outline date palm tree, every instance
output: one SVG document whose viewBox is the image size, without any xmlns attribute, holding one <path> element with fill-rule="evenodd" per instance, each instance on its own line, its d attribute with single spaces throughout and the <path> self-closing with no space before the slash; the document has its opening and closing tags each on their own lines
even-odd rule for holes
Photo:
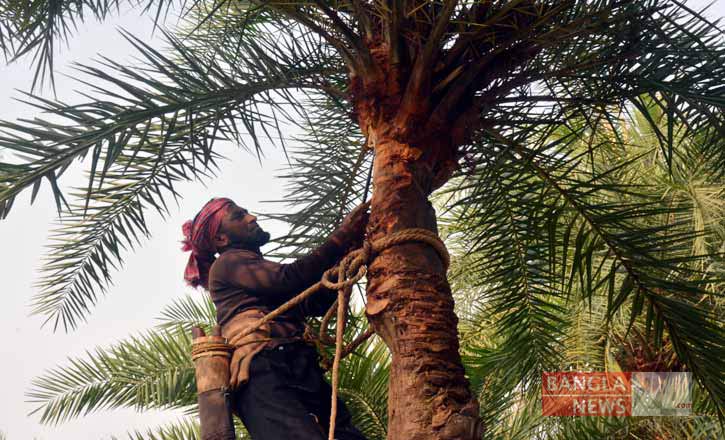
<svg viewBox="0 0 725 440">
<path fill-rule="evenodd" d="M 530 294 L 531 298 L 547 301 L 548 318 L 557 324 L 546 328 L 543 311 L 532 315 L 532 321 L 507 319 L 510 314 L 521 313 L 514 308 L 500 308 L 502 300 L 520 304 L 518 289 L 524 280 L 533 278 L 537 270 L 498 262 L 499 255 L 488 252 L 489 246 L 470 246 L 466 239 L 475 228 L 487 228 L 491 240 L 512 240 L 511 234 L 498 234 L 501 225 L 515 226 L 504 220 L 511 210 L 498 210 L 499 219 L 480 225 L 477 221 L 484 213 L 462 216 L 456 212 L 459 208 L 477 209 L 464 198 L 453 205 L 445 202 L 458 186 L 451 184 L 435 198 L 436 204 L 454 207 L 441 217 L 442 233 L 455 257 L 451 272 L 459 317 L 463 358 L 472 389 L 482 402 L 481 413 L 488 427 L 486 439 L 676 438 L 681 439 L 716 438 L 720 433 L 716 405 L 699 383 L 694 386 L 694 418 L 541 418 L 539 376 L 544 370 L 611 371 L 677 371 L 683 368 L 668 334 L 656 335 L 644 316 L 630 320 L 633 301 L 627 299 L 618 312 L 609 317 L 607 286 L 600 285 L 601 273 L 592 274 L 599 288 L 590 289 L 591 282 L 576 276 L 579 265 L 572 257 L 566 268 L 568 297 Z M 36 401 L 43 422 L 54 423 L 104 408 L 131 406 L 141 409 L 182 408 L 192 415 L 195 411 L 192 365 L 189 356 L 189 330 L 193 324 L 213 325 L 216 310 L 208 298 L 186 296 L 163 310 L 160 324 L 152 331 L 70 361 L 36 380 L 29 397 Z M 666 119 L 650 100 L 646 115 L 639 112 L 617 124 L 622 137 L 639 140 L 626 152 L 601 150 L 618 169 L 615 180 L 621 184 L 638 185 L 665 206 L 679 205 L 678 217 L 683 228 L 699 232 L 689 244 L 689 253 L 717 257 L 716 249 L 725 243 L 725 186 L 719 169 L 701 152 L 697 138 L 677 138 L 673 149 L 681 160 L 676 171 L 672 172 L 657 145 L 655 134 L 647 128 L 647 118 L 662 124 Z M 342 393 L 353 410 L 356 423 L 370 440 L 386 438 L 386 387 L 389 357 L 379 340 L 363 348 L 343 364 Z M 132 439 L 198 439 L 198 427 L 193 421 L 184 420 L 155 430 L 130 433 Z M 723 298 L 714 296 L 705 299 L 704 307 L 715 315 L 722 316 Z M 703 277 L 722 272 L 713 259 L 692 261 L 703 268 Z M 524 249 L 528 247 L 525 237 L 539 233 L 524 229 L 512 238 Z M 509 268 L 506 281 L 486 275 L 503 266 Z M 595 137 L 603 146 L 614 133 L 607 128 Z M 594 162 L 584 162 L 571 172 L 589 174 Z M 585 242 L 580 241 L 559 252 L 581 253 Z M 360 316 L 348 330 L 348 339 L 362 329 Z M 592 250 L 592 258 L 599 259 L 606 255 L 607 247 L 600 246 Z M 671 224 L 669 211 L 655 219 L 662 224 Z M 535 332 L 537 325 L 552 333 Z M 712 290 L 721 291 L 723 286 L 713 286 Z M 501 370 L 502 361 L 511 366 Z"/>
<path fill-rule="evenodd" d="M 558 313 L 565 311 L 572 280 L 580 282 L 585 298 L 606 287 L 608 317 L 628 304 L 632 322 L 643 314 L 658 334 L 667 334 L 679 359 L 692 371 L 721 411 L 725 394 L 723 326 L 704 300 L 720 293 L 705 268 L 715 255 L 688 252 L 699 232 L 683 227 L 679 204 L 663 205 L 638 185 L 623 184 L 614 178 L 623 171 L 615 158 L 632 150 L 638 139 L 624 136 L 617 122 L 628 111 L 659 108 L 664 122 L 646 119 L 668 171 L 674 174 L 683 160 L 673 147 L 680 138 L 697 138 L 701 154 L 722 171 L 725 155 L 723 146 L 725 51 L 720 27 L 677 0 L 529 1 L 241 1 L 208 0 L 182 3 L 185 24 L 167 33 L 168 51 L 159 51 L 128 34 L 144 63 L 130 67 L 105 57 L 99 65 L 79 67 L 94 91 L 80 103 L 68 104 L 31 96 L 27 100 L 52 118 L 4 123 L 0 146 L 19 155 L 0 164 L 0 214 L 9 215 L 16 195 L 28 190 L 32 200 L 47 179 L 65 223 L 57 233 L 34 306 L 56 328 L 73 329 L 90 310 L 127 249 L 148 233 L 143 216 L 150 209 L 164 213 L 176 181 L 203 178 L 214 171 L 216 140 L 231 140 L 261 155 L 263 138 L 283 142 L 288 124 L 299 124 L 306 133 L 301 145 L 291 151 L 293 200 L 305 204 L 299 212 L 282 216 L 295 226 L 279 245 L 298 250 L 310 245 L 347 209 L 364 196 L 369 166 L 373 190 L 369 238 L 375 239 L 406 228 L 437 229 L 437 217 L 428 199 L 448 182 L 458 216 L 469 220 L 464 239 L 471 249 L 485 250 L 491 264 L 470 269 L 499 290 L 501 323 L 519 330 L 508 335 L 514 347 L 532 343 L 527 361 L 537 364 L 560 332 Z M 453 296 L 442 260 L 428 245 L 411 243 L 385 250 L 370 264 L 367 277 L 366 318 L 391 351 L 387 437 L 393 439 L 459 439 L 477 436 L 479 407 L 462 364 Z M 54 46 L 71 35 L 74 21 L 90 16 L 102 19 L 126 4 L 161 19 L 172 3 L 40 0 L 34 3 L 6 1 L 0 9 L 0 43 L 8 58 L 35 56 L 37 82 L 51 78 Z M 90 167 L 88 186 L 68 195 L 59 182 L 66 168 L 84 158 Z M 613 132 L 603 144 L 594 135 L 604 129 Z"/>
<path fill-rule="evenodd" d="M 520 265 L 521 257 L 502 262 L 503 253 L 490 251 L 492 244 L 472 245 L 467 239 L 483 234 L 507 250 L 513 242 L 521 255 L 530 255 L 542 232 L 526 214 L 526 207 L 502 199 L 508 209 L 471 202 L 466 196 L 452 203 L 448 198 L 460 195 L 460 182 L 453 181 L 436 198 L 435 205 L 451 207 L 441 217 L 442 233 L 454 256 L 451 271 L 461 329 L 463 359 L 474 394 L 481 400 L 481 415 L 488 427 L 486 439 L 573 438 L 689 438 L 718 437 L 717 400 L 709 397 L 701 383 L 694 386 L 696 418 L 575 419 L 541 418 L 539 376 L 545 370 L 613 371 L 637 369 L 641 357 L 633 353 L 630 335 L 638 335 L 635 342 L 654 358 L 681 364 L 668 331 L 654 328 L 650 319 L 640 315 L 632 321 L 633 298 L 626 299 L 617 311 L 611 313 L 608 275 L 599 270 L 585 278 L 580 275 L 583 251 L 596 261 L 584 264 L 599 267 L 607 261 L 608 248 L 581 240 L 559 242 L 558 255 L 574 255 L 561 261 L 561 288 L 567 295 L 551 295 L 523 285 L 532 284 L 542 275 L 539 264 Z M 67 363 L 36 379 L 29 395 L 45 423 L 57 423 L 103 409 L 132 406 L 138 409 L 179 408 L 195 415 L 194 376 L 190 356 L 190 327 L 196 324 L 213 325 L 216 310 L 208 298 L 186 296 L 163 310 L 158 327 L 111 347 L 100 348 Z M 725 243 L 725 183 L 718 165 L 700 147 L 699 138 L 675 137 L 674 150 L 681 159 L 675 172 L 671 172 L 647 121 L 654 121 L 664 130 L 667 120 L 652 101 L 644 100 L 646 113 L 637 112 L 617 124 L 618 135 L 635 142 L 628 151 L 606 150 L 618 137 L 609 126 L 594 136 L 616 171 L 611 178 L 623 187 L 636 187 L 663 206 L 678 206 L 679 230 L 691 232 L 686 253 L 710 256 L 689 261 L 702 269 L 696 276 L 703 279 L 723 277 L 717 249 Z M 387 430 L 386 401 L 390 359 L 378 340 L 373 346 L 365 346 L 343 364 L 341 390 L 355 417 L 355 422 L 371 440 L 385 438 Z M 130 433 L 133 439 L 198 439 L 198 425 L 188 419 L 150 431 Z M 722 317 L 723 297 L 712 295 L 701 302 L 705 312 Z M 666 210 L 658 216 L 643 216 L 643 225 L 673 225 L 672 211 Z M 595 161 L 583 161 L 569 172 L 590 175 Z M 650 361 L 647 370 L 672 371 L 672 364 L 655 366 Z M 348 327 L 348 338 L 361 330 L 360 320 Z M 536 304 L 525 320 L 517 318 L 530 303 Z M 619 201 L 620 192 L 606 193 L 610 203 Z M 513 184 L 518 179 L 508 176 L 501 185 Z M 619 273 L 614 281 L 620 287 L 625 273 Z M 460 209 L 483 211 L 462 216 Z M 722 291 L 722 280 L 710 290 Z M 578 147 L 586 152 L 586 141 Z"/>
</svg>

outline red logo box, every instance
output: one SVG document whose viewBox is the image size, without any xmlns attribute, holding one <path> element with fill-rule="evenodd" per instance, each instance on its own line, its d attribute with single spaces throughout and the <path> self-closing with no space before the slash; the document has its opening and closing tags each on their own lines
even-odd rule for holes
<svg viewBox="0 0 725 440">
<path fill-rule="evenodd" d="M 544 416 L 630 416 L 632 412 L 632 396 L 631 373 L 577 372 L 545 372 L 542 376 L 542 412 Z"/>
</svg>

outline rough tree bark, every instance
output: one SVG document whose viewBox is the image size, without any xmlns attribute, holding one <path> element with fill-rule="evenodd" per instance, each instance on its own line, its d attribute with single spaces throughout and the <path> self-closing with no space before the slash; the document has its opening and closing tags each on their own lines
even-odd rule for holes
<svg viewBox="0 0 725 440">
<path fill-rule="evenodd" d="M 368 269 L 367 301 L 366 312 L 373 329 L 385 342 L 392 354 L 388 403 L 388 440 L 469 440 L 481 438 L 482 430 L 478 416 L 478 403 L 470 392 L 460 355 L 454 303 L 442 261 L 434 249 L 424 243 L 409 243 L 387 249 L 377 256 Z M 387 42 L 379 40 L 366 41 L 371 53 L 366 70 L 351 74 L 350 90 L 357 120 L 370 148 L 374 148 L 373 189 L 368 236 L 374 240 L 394 232 L 409 228 L 423 228 L 437 232 L 435 212 L 428 199 L 432 191 L 448 179 L 456 165 L 457 148 L 466 138 L 468 119 L 479 114 L 472 111 L 459 111 L 448 121 L 432 121 L 432 105 L 417 85 L 425 81 L 426 71 L 404 68 Z"/>
<path fill-rule="evenodd" d="M 388 405 L 388 440 L 407 440 L 466 440 L 480 437 L 482 428 L 478 423 L 478 403 L 471 395 L 458 350 L 457 318 L 454 313 L 454 302 L 442 262 L 437 253 L 426 244 L 411 243 L 394 247 L 381 253 L 369 268 L 366 313 L 373 327 L 386 343 L 392 353 Z M 399 140 L 401 128 L 378 119 L 367 125 L 366 135 L 375 152 L 371 214 L 368 232 L 373 239 L 407 228 L 424 228 L 437 232 L 435 212 L 427 199 L 435 185 L 438 164 L 450 162 L 450 158 L 441 158 L 440 151 L 451 151 L 449 143 L 429 137 L 417 140 L 427 145 L 413 145 Z"/>
</svg>

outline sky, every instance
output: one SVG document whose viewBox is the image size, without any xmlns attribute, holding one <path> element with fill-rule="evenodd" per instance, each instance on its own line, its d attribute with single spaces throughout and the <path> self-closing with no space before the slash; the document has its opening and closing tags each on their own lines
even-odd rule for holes
<svg viewBox="0 0 725 440">
<path fill-rule="evenodd" d="M 17 200 L 9 218 L 0 222 L 0 271 L 2 303 L 0 307 L 0 334 L 4 335 L 0 349 L 0 430 L 9 440 L 42 439 L 64 440 L 77 439 L 108 439 L 112 435 L 121 436 L 129 430 L 153 427 L 179 417 L 181 412 L 161 411 L 138 413 L 131 409 L 102 411 L 56 426 L 41 426 L 38 415 L 28 416 L 33 407 L 25 396 L 32 380 L 47 370 L 65 362 L 68 357 L 79 357 L 95 347 L 104 347 L 155 325 L 161 310 L 173 300 L 188 293 L 203 294 L 184 285 L 181 275 L 188 256 L 180 251 L 181 224 L 192 217 L 207 200 L 214 196 L 229 196 L 253 212 L 275 211 L 276 207 L 262 201 L 283 198 L 283 181 L 275 177 L 285 164 L 281 150 L 265 145 L 266 157 L 261 165 L 255 156 L 228 145 L 219 150 L 230 159 L 222 163 L 219 177 L 204 184 L 188 183 L 178 186 L 184 197 L 165 220 L 156 215 L 148 217 L 152 237 L 133 253 L 126 254 L 124 268 L 113 275 L 113 285 L 88 317 L 89 321 L 70 333 L 53 333 L 51 328 L 41 328 L 42 317 L 29 316 L 31 299 L 48 236 L 56 217 L 53 199 L 48 188 L 43 189 L 34 205 L 30 207 L 27 193 Z M 123 28 L 158 47 L 162 47 L 158 32 L 154 33 L 152 21 L 132 11 L 101 24 L 81 25 L 77 35 L 57 58 L 57 93 L 59 98 L 71 101 L 75 90 L 83 90 L 82 86 L 72 80 L 75 73 L 68 65 L 73 61 L 88 63 L 97 53 L 132 63 L 132 47 L 117 33 L 117 28 Z M 32 110 L 12 99 L 21 96 L 16 89 L 28 90 L 32 80 L 32 71 L 26 62 L 8 66 L 0 65 L 0 119 L 7 120 L 34 116 Z M 261 225 L 275 237 L 284 233 L 284 225 L 266 220 Z M 707 15 L 714 18 L 725 16 L 725 0 L 717 0 Z M 701 7 L 710 2 L 692 0 L 688 5 Z M 80 181 L 77 176 L 70 175 L 66 182 Z M 45 96 L 52 97 L 50 90 L 42 90 Z"/>
</svg>

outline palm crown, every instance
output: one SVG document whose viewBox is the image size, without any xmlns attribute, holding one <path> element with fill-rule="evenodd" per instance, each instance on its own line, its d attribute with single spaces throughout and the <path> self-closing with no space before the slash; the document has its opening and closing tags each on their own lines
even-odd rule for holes
<svg viewBox="0 0 725 440">
<path fill-rule="evenodd" d="M 165 34 L 169 50 L 162 52 L 127 34 L 143 61 L 133 68 L 106 58 L 97 66 L 79 66 L 95 91 L 82 103 L 66 104 L 29 95 L 28 101 L 53 118 L 3 123 L 2 148 L 18 153 L 17 158 L 0 164 L 0 212 L 7 216 L 17 195 L 27 190 L 33 199 L 45 178 L 52 189 L 65 224 L 55 234 L 34 308 L 56 327 L 74 329 L 96 301 L 126 251 L 148 234 L 144 218 L 148 209 L 164 213 L 178 181 L 213 175 L 217 141 L 230 140 L 260 155 L 264 137 L 285 145 L 285 131 L 294 123 L 305 133 L 286 151 L 290 155 L 289 192 L 298 212 L 270 215 L 292 223 L 290 234 L 279 240 L 278 255 L 289 256 L 311 246 L 368 190 L 374 148 L 388 138 L 410 146 L 430 170 L 423 193 L 436 192 L 449 243 L 460 247 L 460 278 L 473 323 L 495 321 L 501 333 L 481 339 L 490 342 L 481 369 L 510 390 L 523 383 L 534 386 L 541 371 L 562 366 L 573 312 L 596 314 L 606 326 L 588 330 L 610 334 L 612 322 L 624 318 L 622 338 L 639 325 L 657 347 L 665 340 L 682 364 L 692 371 L 719 413 L 725 403 L 723 326 L 721 321 L 722 231 L 721 183 L 725 160 L 723 145 L 725 54 L 721 30 L 697 12 L 676 1 L 580 1 L 372 2 L 353 0 L 341 2 L 186 2 L 183 25 Z M 8 57 L 36 56 L 38 82 L 51 73 L 54 43 L 70 35 L 70 23 L 85 16 L 107 17 L 117 2 L 44 2 L 3 4 L 0 43 Z M 64 171 L 77 159 L 86 159 L 90 170 L 87 186 L 67 193 L 58 182 Z M 515 359 L 520 367 L 499 376 L 491 373 L 492 362 Z M 159 19 L 170 3 L 152 2 L 140 6 Z"/>
</svg>

